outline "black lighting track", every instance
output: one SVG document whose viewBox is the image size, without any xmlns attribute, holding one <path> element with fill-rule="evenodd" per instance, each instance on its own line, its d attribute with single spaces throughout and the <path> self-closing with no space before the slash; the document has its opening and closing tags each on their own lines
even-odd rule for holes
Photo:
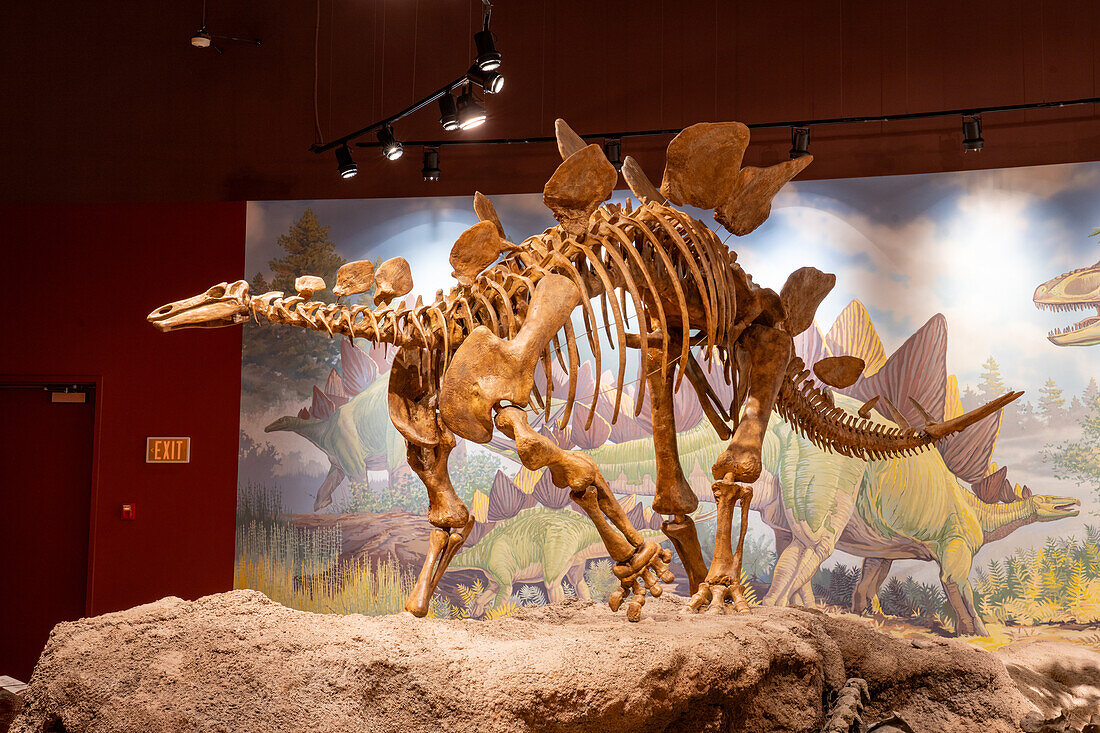
<svg viewBox="0 0 1100 733">
<path fill-rule="evenodd" d="M 462 107 L 464 97 L 474 102 L 474 106 L 481 108 L 472 97 L 471 85 L 480 86 L 488 95 L 499 92 L 503 84 L 503 78 L 496 70 L 501 64 L 501 53 L 496 50 L 494 36 L 490 30 L 490 23 L 492 7 L 490 0 L 481 0 L 484 9 L 482 29 L 473 35 L 478 54 L 472 66 L 460 76 L 434 92 L 395 114 L 326 143 L 319 142 L 309 146 L 312 152 L 319 154 L 332 150 L 343 148 L 356 139 L 373 132 L 379 132 L 390 138 L 390 142 L 380 141 L 375 147 L 392 144 L 393 139 L 392 126 L 402 119 L 437 101 L 449 96 L 456 90 L 465 86 L 467 91 L 459 101 L 458 108 Z M 341 174 L 345 173 L 341 160 Z M 484 120 L 483 113 L 479 122 Z"/>
<path fill-rule="evenodd" d="M 749 129 L 804 128 L 819 126 L 898 121 L 956 116 L 977 116 L 989 113 L 1034 110 L 1100 103 L 1100 96 L 1077 99 L 1009 105 L 967 108 L 888 115 L 863 116 L 770 122 L 747 123 Z M 382 121 L 323 146 L 313 146 L 311 150 L 321 153 L 349 142 L 420 109 L 467 82 L 464 76 L 451 84 L 389 119 Z M 402 141 L 403 146 L 435 148 L 450 146 L 481 145 L 533 144 L 557 142 L 554 136 L 460 140 L 428 140 Z M 615 139 L 675 135 L 682 131 L 678 128 L 635 131 L 620 131 L 580 135 L 585 139 Z M 355 142 L 356 147 L 369 148 L 381 147 L 379 142 Z"/>
</svg>

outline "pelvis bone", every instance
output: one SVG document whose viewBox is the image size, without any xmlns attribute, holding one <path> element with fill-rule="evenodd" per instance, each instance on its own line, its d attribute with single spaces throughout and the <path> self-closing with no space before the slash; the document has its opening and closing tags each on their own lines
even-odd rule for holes
<svg viewBox="0 0 1100 733">
<path fill-rule="evenodd" d="M 504 401 L 525 408 L 534 385 L 534 371 L 537 360 L 552 336 L 562 328 L 581 300 L 580 291 L 568 277 L 552 274 L 542 278 L 535 287 L 523 326 L 512 340 L 501 339 L 485 326 L 476 327 L 456 351 L 443 378 L 440 391 L 440 413 L 445 423 L 455 434 L 477 443 L 488 443 L 493 433 L 493 408 Z"/>
</svg>

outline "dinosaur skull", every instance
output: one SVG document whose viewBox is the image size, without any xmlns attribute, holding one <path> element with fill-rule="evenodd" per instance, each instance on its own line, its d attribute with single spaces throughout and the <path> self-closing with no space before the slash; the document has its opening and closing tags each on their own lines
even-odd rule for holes
<svg viewBox="0 0 1100 733">
<path fill-rule="evenodd" d="M 166 332 L 186 328 L 213 328 L 239 324 L 247 320 L 249 316 L 249 284 L 242 279 L 232 283 L 219 283 L 200 295 L 166 304 L 150 313 L 147 318 L 159 331 Z"/>
<path fill-rule="evenodd" d="M 1033 495 L 1030 500 L 1035 508 L 1038 521 L 1043 522 L 1079 516 L 1081 501 L 1075 498 L 1049 495 Z"/>
<path fill-rule="evenodd" d="M 1053 343 L 1060 346 L 1086 346 L 1100 344 L 1100 262 L 1093 266 L 1072 271 L 1049 280 L 1036 288 L 1033 298 L 1036 307 L 1042 310 L 1069 311 L 1096 309 L 1096 313 L 1071 326 L 1051 331 L 1047 338 Z"/>
</svg>

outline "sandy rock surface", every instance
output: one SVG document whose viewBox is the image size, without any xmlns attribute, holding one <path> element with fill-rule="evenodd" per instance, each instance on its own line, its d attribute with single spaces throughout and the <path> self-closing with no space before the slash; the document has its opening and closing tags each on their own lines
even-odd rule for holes
<svg viewBox="0 0 1100 733">
<path fill-rule="evenodd" d="M 633 624 L 599 604 L 570 599 L 562 604 L 521 610 L 515 616 L 491 622 L 420 620 L 407 615 L 380 617 L 318 615 L 287 609 L 255 591 L 235 591 L 188 602 L 173 597 L 121 612 L 59 625 L 52 633 L 26 694 L 24 710 L 11 729 L 17 733 L 107 731 L 340 731 L 602 731 L 818 731 L 824 718 L 823 701 L 850 677 L 866 678 L 872 698 L 866 720 L 875 721 L 896 710 L 919 731 L 1015 731 L 1022 717 L 1035 711 L 997 656 L 955 640 L 901 640 L 882 635 L 865 624 L 804 609 L 756 608 L 748 615 L 683 615 L 685 599 L 667 594 L 646 604 L 642 623 Z"/>
</svg>

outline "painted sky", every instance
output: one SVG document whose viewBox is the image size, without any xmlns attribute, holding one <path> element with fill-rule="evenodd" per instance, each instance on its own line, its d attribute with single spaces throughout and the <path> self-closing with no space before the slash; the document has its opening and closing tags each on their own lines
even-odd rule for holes
<svg viewBox="0 0 1100 733">
<path fill-rule="evenodd" d="M 1068 325 L 1076 315 L 1037 311 L 1030 300 L 1036 285 L 1064 271 L 1092 264 L 1100 258 L 1098 240 L 1087 235 L 1100 224 L 1100 162 L 1010 169 L 791 183 L 776 199 L 770 219 L 750 236 L 726 240 L 757 282 L 779 290 L 790 271 L 809 264 L 838 275 L 837 286 L 820 308 L 817 321 L 825 330 L 849 301 L 858 298 L 868 307 L 888 353 L 937 312 L 946 315 L 950 332 L 948 366 L 963 386 L 977 384 L 983 361 L 994 355 L 1009 386 L 1033 393 L 1050 376 L 1070 393 L 1078 393 L 1096 372 L 1094 349 L 1055 347 L 1044 336 L 1052 328 Z M 437 289 L 453 286 L 447 259 L 452 244 L 464 229 L 476 222 L 471 197 L 259 202 L 248 204 L 247 276 L 267 270 L 267 262 L 280 254 L 275 241 L 308 206 L 313 208 L 343 257 L 351 259 L 404 256 L 412 263 L 417 294 L 430 298 Z M 517 241 L 554 224 L 538 193 L 492 197 L 511 240 Z M 717 227 L 708 213 L 695 211 L 696 217 Z M 616 200 L 624 200 L 629 192 L 616 192 Z"/>
</svg>

